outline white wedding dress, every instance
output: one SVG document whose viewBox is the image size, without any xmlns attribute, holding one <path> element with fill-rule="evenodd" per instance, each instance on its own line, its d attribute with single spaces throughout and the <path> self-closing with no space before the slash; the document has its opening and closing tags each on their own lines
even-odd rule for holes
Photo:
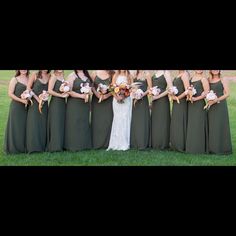
<svg viewBox="0 0 236 236">
<path fill-rule="evenodd" d="M 114 115 L 113 120 L 109 146 L 107 150 L 120 150 L 124 151 L 129 149 L 130 147 L 130 136 L 131 126 L 132 106 L 132 99 L 129 97 L 124 100 L 124 103 L 118 103 L 116 99 L 117 98 L 113 98 L 113 111 Z M 116 85 L 120 85 L 122 83 L 127 83 L 127 77 L 125 76 L 121 76 L 121 75 L 117 77 Z"/>
</svg>

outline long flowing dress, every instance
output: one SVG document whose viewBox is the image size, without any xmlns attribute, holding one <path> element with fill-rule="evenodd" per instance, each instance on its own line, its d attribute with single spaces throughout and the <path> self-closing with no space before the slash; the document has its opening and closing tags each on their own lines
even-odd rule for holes
<svg viewBox="0 0 236 236">
<path fill-rule="evenodd" d="M 112 125 L 112 129 L 109 144 L 109 146 L 107 150 L 122 150 L 124 151 L 129 149 L 130 147 L 130 135 L 131 127 L 132 107 L 132 102 L 131 97 L 129 97 L 124 100 L 124 103 L 119 103 L 114 97 L 113 100 L 113 112 L 114 116 Z M 118 86 L 119 85 L 123 83 L 127 83 L 128 81 L 126 76 L 123 76 L 119 75 L 116 82 Z"/>
<path fill-rule="evenodd" d="M 49 104 L 48 115 L 47 139 L 47 151 L 52 152 L 57 152 L 62 151 L 64 150 L 64 146 L 65 126 L 66 104 L 66 100 L 67 99 L 59 97 L 53 96 L 52 97 Z M 62 83 L 62 81 L 58 80 L 55 83 L 55 85 L 53 90 L 58 93 L 61 93 L 59 89 Z"/>
<path fill-rule="evenodd" d="M 108 148 L 111 132 L 113 117 L 113 110 L 112 106 L 113 98 L 112 96 L 105 100 L 100 103 L 98 103 L 99 99 L 94 95 L 93 94 L 91 112 L 92 112 L 91 116 L 92 138 L 92 145 L 94 149 L 106 149 Z M 103 80 L 97 76 L 96 77 L 94 81 L 94 85 L 95 89 L 97 89 L 99 84 L 103 84 L 109 86 L 111 83 L 111 78 L 109 78 L 105 80 Z"/>
<path fill-rule="evenodd" d="M 188 111 L 188 105 L 186 100 L 186 97 L 180 99 L 180 104 L 177 103 L 177 101 L 173 101 L 173 106 L 170 131 L 170 136 L 171 148 L 174 150 L 181 152 L 185 152 L 186 148 L 187 127 Z M 178 96 L 184 92 L 185 88 L 182 80 L 181 77 L 174 78 L 173 85 L 176 86 L 179 92 L 177 95 Z"/>
<path fill-rule="evenodd" d="M 45 102 L 42 109 L 42 113 L 39 112 L 39 105 L 37 101 L 33 98 L 32 101 L 33 101 L 33 105 L 29 107 L 27 119 L 26 138 L 26 148 L 28 153 L 39 152 L 43 152 L 46 150 L 47 140 L 47 129 L 48 107 L 48 102 Z M 37 79 L 34 83 L 32 89 L 34 93 L 38 96 L 43 92 L 43 90 L 47 91 L 48 89 L 48 83 L 45 84 L 40 81 L 40 79 Z"/>
<path fill-rule="evenodd" d="M 66 119 L 65 126 L 65 149 L 69 151 L 74 151 L 72 152 L 79 151 L 89 149 L 91 149 L 91 138 L 90 115 L 90 102 L 85 103 L 84 99 L 69 97 L 67 101 Z M 85 81 L 83 81 L 80 77 L 76 77 L 74 81 L 72 90 L 77 93 L 81 93 L 81 84 L 89 82 L 89 80 Z"/>
<path fill-rule="evenodd" d="M 138 101 L 134 104 L 133 102 L 132 112 L 131 129 L 131 148 L 142 150 L 143 150 L 149 147 L 150 129 L 150 113 L 148 97 L 146 96 Z M 147 80 L 141 80 L 135 79 L 134 82 L 139 82 L 143 84 L 139 87 L 145 92 L 146 92 L 148 87 Z"/>
<path fill-rule="evenodd" d="M 169 96 L 165 96 L 152 102 L 151 123 L 151 146 L 153 149 L 157 149 L 161 150 L 168 149 L 170 144 L 170 124 L 171 120 L 170 111 L 170 103 L 168 97 Z M 167 87 L 167 83 L 164 75 L 157 77 L 155 75 L 152 77 L 152 81 L 153 87 L 157 85 L 160 90 L 161 88 L 161 93 L 165 92 Z"/>
<path fill-rule="evenodd" d="M 26 151 L 26 127 L 27 113 L 28 109 L 24 104 L 14 100 L 12 100 L 10 106 L 9 111 L 8 120 L 6 128 L 4 144 L 4 149 L 5 153 L 10 154 L 14 154 L 25 153 Z M 22 84 L 18 80 L 15 87 L 14 95 L 20 98 L 22 93 L 26 90 L 26 85 Z"/>
<path fill-rule="evenodd" d="M 209 136 L 209 152 L 213 154 L 224 155 L 232 154 L 232 147 L 231 136 L 229 118 L 227 102 L 225 99 L 218 104 L 211 106 L 208 112 L 208 116 Z M 221 81 L 219 81 L 215 83 L 210 83 L 210 89 L 214 91 L 218 97 L 222 96 L 224 93 L 224 89 L 223 85 Z"/>
<path fill-rule="evenodd" d="M 196 101 L 192 103 L 188 101 L 188 123 L 187 130 L 186 147 L 186 151 L 187 153 L 196 154 L 204 154 L 208 152 L 208 136 L 207 117 L 207 113 L 204 109 L 205 104 L 205 100 L 203 98 L 202 100 Z M 189 84 L 193 85 L 197 92 L 194 96 L 195 97 L 201 96 L 202 92 L 204 92 L 204 89 L 201 80 L 193 82 L 191 80 Z"/>
</svg>

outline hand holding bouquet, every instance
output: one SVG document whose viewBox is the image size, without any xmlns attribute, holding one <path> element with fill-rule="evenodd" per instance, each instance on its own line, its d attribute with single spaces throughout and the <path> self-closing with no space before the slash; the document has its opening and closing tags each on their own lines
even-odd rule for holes
<svg viewBox="0 0 236 236">
<path fill-rule="evenodd" d="M 85 94 L 85 102 L 86 104 L 89 100 L 90 95 L 94 94 L 92 92 L 92 87 L 90 87 L 89 83 L 81 83 L 81 88 L 80 90 L 82 94 Z"/>
<path fill-rule="evenodd" d="M 213 90 L 209 90 L 211 91 L 206 95 L 206 100 L 207 102 L 204 108 L 205 109 L 210 109 L 211 106 L 210 102 L 215 101 L 213 100 L 217 99 L 216 92 L 215 94 Z"/>
<path fill-rule="evenodd" d="M 178 105 L 180 102 L 177 96 L 176 96 L 179 92 L 176 86 L 174 86 L 168 89 L 169 96 L 169 100 L 172 101 L 173 101 L 173 97 L 175 97 L 175 100 L 176 98 Z"/>
<path fill-rule="evenodd" d="M 61 91 L 59 92 L 66 93 L 70 91 L 70 89 L 69 82 L 64 80 L 63 81 L 59 89 Z"/>
<path fill-rule="evenodd" d="M 149 96 L 152 103 L 153 96 L 157 96 L 161 93 L 161 89 L 159 88 L 158 87 L 158 86 L 153 86 L 155 87 L 150 88 L 149 92 Z"/>
<path fill-rule="evenodd" d="M 124 103 L 125 98 L 129 97 L 130 95 L 130 89 L 131 89 L 129 85 L 125 83 L 123 83 L 119 85 L 114 84 L 116 85 L 111 85 L 110 88 L 110 92 L 114 95 L 120 96 L 122 98 L 117 102 L 121 103 Z"/>
<path fill-rule="evenodd" d="M 44 103 L 48 101 L 49 99 L 49 93 L 47 91 L 43 90 L 43 91 L 39 96 L 39 111 L 42 115 L 42 110 Z"/>
<path fill-rule="evenodd" d="M 33 91 L 25 90 L 21 95 L 21 99 L 26 100 L 27 100 L 27 102 L 31 101 L 30 102 L 32 107 L 33 103 L 32 99 L 33 95 L 35 95 Z M 27 107 L 28 103 L 26 105 L 25 103 L 25 107 Z"/>
<path fill-rule="evenodd" d="M 187 99 L 185 100 L 190 101 L 191 101 L 192 104 L 193 102 L 192 97 L 193 99 L 193 97 L 197 92 L 193 85 L 192 85 L 188 88 L 187 92 L 188 90 Z"/>
<path fill-rule="evenodd" d="M 98 92 L 100 93 L 100 97 L 98 103 L 101 103 L 105 94 L 107 94 L 109 88 L 110 87 L 104 84 L 100 83 L 98 86 L 97 91 Z"/>
<path fill-rule="evenodd" d="M 141 89 L 137 89 L 136 91 L 132 91 L 130 94 L 131 97 L 134 101 L 134 106 L 135 106 L 137 101 L 141 99 L 142 99 L 143 95 L 144 95 L 144 91 Z"/>
</svg>

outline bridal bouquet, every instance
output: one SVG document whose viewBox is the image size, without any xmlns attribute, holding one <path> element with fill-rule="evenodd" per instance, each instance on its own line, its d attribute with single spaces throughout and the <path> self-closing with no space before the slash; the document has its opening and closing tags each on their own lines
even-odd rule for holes
<svg viewBox="0 0 236 236">
<path fill-rule="evenodd" d="M 98 85 L 97 92 L 101 93 L 100 94 L 100 98 L 98 102 L 99 103 L 101 103 L 103 99 L 103 97 L 106 93 L 107 94 L 109 88 L 110 87 L 106 85 L 101 83 Z"/>
<path fill-rule="evenodd" d="M 187 92 L 188 90 L 187 99 L 185 100 L 190 101 L 192 102 L 190 103 L 193 103 L 192 98 L 197 92 L 193 85 L 192 85 L 188 88 Z"/>
<path fill-rule="evenodd" d="M 49 94 L 46 90 L 42 90 L 44 91 L 39 95 L 39 111 L 42 115 L 42 110 L 44 103 L 48 101 L 49 99 Z"/>
<path fill-rule="evenodd" d="M 142 98 L 144 94 L 144 91 L 141 89 L 137 89 L 136 91 L 132 91 L 130 94 L 131 97 L 134 101 L 134 107 L 136 104 L 136 102 Z"/>
<path fill-rule="evenodd" d="M 81 90 L 80 88 L 81 93 L 86 95 L 85 102 L 86 104 L 89 100 L 90 95 L 92 95 L 92 86 L 91 88 L 89 83 L 81 83 Z"/>
<path fill-rule="evenodd" d="M 169 100 L 172 101 L 173 101 L 173 97 L 175 96 L 177 100 L 178 105 L 180 102 L 176 95 L 179 93 L 179 92 L 176 86 L 174 86 L 168 89 L 169 96 Z"/>
<path fill-rule="evenodd" d="M 34 94 L 34 92 L 33 91 L 25 90 L 21 95 L 21 99 L 27 100 L 29 102 L 30 101 L 32 107 L 33 103 L 32 98 Z M 24 106 L 27 107 L 27 104 Z"/>
<path fill-rule="evenodd" d="M 153 96 L 157 96 L 161 93 L 161 89 L 159 88 L 157 87 L 159 86 L 155 86 L 151 88 L 150 88 L 149 92 L 149 96 L 152 103 L 152 100 Z"/>
<path fill-rule="evenodd" d="M 216 92 L 215 94 L 213 90 L 211 90 L 206 96 L 206 100 L 207 102 L 204 108 L 205 109 L 210 109 L 211 105 L 208 103 L 211 101 L 215 101 L 213 100 L 217 99 Z"/>
<path fill-rule="evenodd" d="M 118 95 L 122 97 L 122 100 L 118 102 L 120 103 L 124 103 L 125 98 L 129 97 L 130 95 L 130 91 L 131 87 L 127 84 L 126 83 L 122 83 L 119 85 L 111 85 L 109 91 L 110 89 L 110 91 L 114 96 L 115 94 Z"/>
<path fill-rule="evenodd" d="M 69 82 L 64 80 L 63 81 L 59 89 L 61 91 L 59 92 L 66 93 L 70 91 L 70 89 Z"/>
</svg>

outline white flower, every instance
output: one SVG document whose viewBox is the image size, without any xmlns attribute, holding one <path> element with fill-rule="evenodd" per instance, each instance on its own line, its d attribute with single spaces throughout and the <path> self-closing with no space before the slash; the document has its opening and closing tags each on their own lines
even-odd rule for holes
<svg viewBox="0 0 236 236">
<path fill-rule="evenodd" d="M 157 87 L 159 86 L 155 86 L 150 89 L 151 91 L 151 95 L 156 96 L 157 96 L 161 93 L 161 89 L 159 88 Z"/>
<path fill-rule="evenodd" d="M 179 92 L 176 86 L 174 86 L 169 89 L 170 93 L 175 94 L 173 95 L 177 95 Z"/>
<path fill-rule="evenodd" d="M 68 81 L 63 80 L 63 81 L 61 85 L 59 90 L 63 93 L 66 93 L 70 91 L 70 89 Z"/>
<path fill-rule="evenodd" d="M 212 101 L 216 99 L 217 97 L 213 90 L 211 90 L 206 96 L 207 101 Z"/>
<path fill-rule="evenodd" d="M 110 88 L 106 85 L 101 83 L 98 85 L 97 92 L 102 92 L 104 94 L 108 92 L 106 91 Z"/>
<path fill-rule="evenodd" d="M 131 98 L 138 100 L 141 99 L 144 93 L 143 90 L 139 89 L 131 93 Z"/>
<path fill-rule="evenodd" d="M 81 93 L 88 94 L 90 94 L 92 91 L 92 89 L 89 85 L 89 83 L 84 83 L 86 84 L 81 84 L 81 90 L 80 88 Z"/>
</svg>

